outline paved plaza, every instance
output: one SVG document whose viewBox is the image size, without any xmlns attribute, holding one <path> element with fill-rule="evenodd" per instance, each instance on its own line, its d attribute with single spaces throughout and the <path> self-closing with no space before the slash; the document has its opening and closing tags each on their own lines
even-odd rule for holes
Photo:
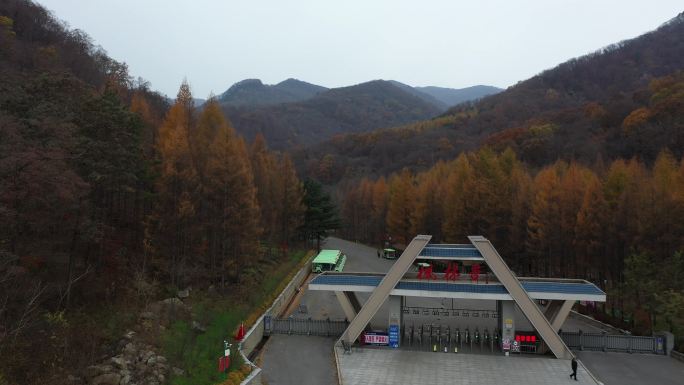
<svg viewBox="0 0 684 385">
<path fill-rule="evenodd" d="M 343 354 L 341 347 L 338 351 L 343 385 L 398 385 L 415 384 L 448 385 L 512 384 L 541 385 L 573 384 L 594 385 L 598 384 L 587 373 L 581 365 L 578 370 L 578 382 L 569 378 L 570 368 L 570 361 L 547 357 L 488 355 L 420 352 L 400 350 L 363 348 L 357 349 L 351 354 Z"/>
</svg>

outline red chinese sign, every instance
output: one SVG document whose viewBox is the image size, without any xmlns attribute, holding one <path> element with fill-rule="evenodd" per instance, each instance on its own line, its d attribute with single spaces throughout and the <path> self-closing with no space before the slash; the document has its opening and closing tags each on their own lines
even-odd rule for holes
<svg viewBox="0 0 684 385">
<path fill-rule="evenodd" d="M 447 269 L 444 276 L 444 279 L 448 281 L 453 280 L 455 281 L 459 279 L 460 275 L 457 263 L 449 263 L 447 267 Z"/>
<path fill-rule="evenodd" d="M 475 264 L 471 266 L 471 274 L 470 272 L 471 280 L 473 281 L 477 281 L 479 277 L 480 273 L 480 264 Z"/>
<path fill-rule="evenodd" d="M 433 269 L 431 265 L 427 265 L 429 266 L 420 266 L 419 269 L 417 277 L 419 279 L 435 279 L 435 275 L 433 273 Z"/>
</svg>

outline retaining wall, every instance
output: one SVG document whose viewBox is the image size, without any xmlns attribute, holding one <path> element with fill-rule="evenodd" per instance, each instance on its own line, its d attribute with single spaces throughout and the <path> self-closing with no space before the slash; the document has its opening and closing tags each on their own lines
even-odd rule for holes
<svg viewBox="0 0 684 385">
<path fill-rule="evenodd" d="M 684 363 L 684 354 L 674 350 L 673 349 L 670 353 L 671 357 L 675 359 Z"/>
<path fill-rule="evenodd" d="M 285 311 L 292 299 L 297 293 L 311 271 L 311 262 L 316 254 L 309 255 L 305 264 L 295 275 L 269 308 L 262 314 L 252 327 L 247 331 L 243 340 L 239 345 L 238 349 L 244 361 L 252 367 L 252 373 L 240 384 L 245 385 L 261 385 L 261 369 L 252 362 L 248 358 L 263 339 L 264 333 L 264 316 L 268 315 L 276 317 Z"/>
<path fill-rule="evenodd" d="M 569 317 L 579 319 L 596 327 L 603 330 L 607 330 L 613 333 L 618 334 L 630 334 L 629 332 L 597 320 L 591 317 L 577 312 L 573 310 L 570 312 Z"/>
</svg>

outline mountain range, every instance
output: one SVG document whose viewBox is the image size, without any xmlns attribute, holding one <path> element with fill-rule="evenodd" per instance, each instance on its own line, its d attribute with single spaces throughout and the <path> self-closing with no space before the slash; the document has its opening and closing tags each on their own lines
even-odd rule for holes
<svg viewBox="0 0 684 385">
<path fill-rule="evenodd" d="M 502 90 L 489 86 L 477 86 L 464 89 L 454 89 L 434 87 L 412 87 L 396 81 L 375 80 L 351 86 L 330 89 L 295 79 L 289 79 L 274 85 L 266 85 L 257 79 L 247 79 L 234 84 L 218 98 L 225 112 L 239 133 L 251 140 L 258 134 L 262 134 L 272 148 L 281 149 L 311 145 L 339 134 L 362 132 L 409 123 L 433 117 L 445 111 L 454 103 L 474 100 Z"/>
</svg>

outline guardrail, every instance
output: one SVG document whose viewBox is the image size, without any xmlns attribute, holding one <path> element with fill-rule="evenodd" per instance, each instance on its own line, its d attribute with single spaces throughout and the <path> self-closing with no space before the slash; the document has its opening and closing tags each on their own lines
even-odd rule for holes
<svg viewBox="0 0 684 385">
<path fill-rule="evenodd" d="M 264 316 L 279 315 L 286 309 L 294 295 L 298 293 L 299 287 L 303 284 L 311 269 L 311 262 L 316 254 L 312 254 L 301 269 L 297 273 L 270 306 L 246 333 L 242 341 L 238 346 L 238 350 L 244 361 L 252 367 L 252 372 L 240 385 L 261 385 L 261 369 L 248 358 L 263 339 L 264 335 Z"/>
</svg>

